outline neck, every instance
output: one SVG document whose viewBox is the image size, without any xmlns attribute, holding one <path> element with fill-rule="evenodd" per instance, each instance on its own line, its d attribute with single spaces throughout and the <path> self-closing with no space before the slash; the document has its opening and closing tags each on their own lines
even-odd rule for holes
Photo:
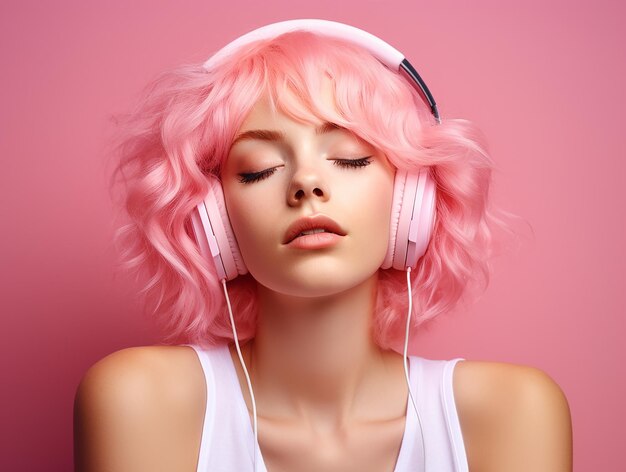
<svg viewBox="0 0 626 472">
<path fill-rule="evenodd" d="M 404 391 L 390 379 L 402 378 L 397 374 L 402 371 L 401 356 L 381 349 L 373 342 L 371 330 L 378 278 L 376 274 L 363 283 L 341 294 L 317 298 L 290 297 L 259 287 L 259 316 L 256 339 L 246 345 L 244 358 L 250 372 L 260 416 L 296 418 L 310 424 L 324 424 L 328 427 L 339 427 L 352 419 L 372 416 L 371 405 L 390 390 Z"/>
</svg>

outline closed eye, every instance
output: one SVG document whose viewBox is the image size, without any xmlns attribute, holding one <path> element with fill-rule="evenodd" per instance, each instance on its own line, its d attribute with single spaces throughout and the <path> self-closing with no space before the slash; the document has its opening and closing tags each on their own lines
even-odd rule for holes
<svg viewBox="0 0 626 472">
<path fill-rule="evenodd" d="M 271 176 L 277 169 L 277 167 L 274 167 L 263 170 L 259 172 L 245 173 L 238 173 L 239 178 L 239 182 L 245 184 L 257 182 L 265 179 Z"/>
<path fill-rule="evenodd" d="M 334 165 L 344 168 L 361 168 L 367 166 L 371 163 L 372 156 L 367 156 L 362 158 L 352 159 L 333 159 Z"/>
<path fill-rule="evenodd" d="M 269 177 L 275 173 L 278 167 L 272 167 L 259 172 L 243 173 L 239 173 L 239 182 L 245 184 L 261 181 Z M 333 159 L 333 164 L 342 168 L 360 168 L 368 166 L 371 162 L 372 156 L 365 156 L 365 157 L 353 159 Z"/>
</svg>

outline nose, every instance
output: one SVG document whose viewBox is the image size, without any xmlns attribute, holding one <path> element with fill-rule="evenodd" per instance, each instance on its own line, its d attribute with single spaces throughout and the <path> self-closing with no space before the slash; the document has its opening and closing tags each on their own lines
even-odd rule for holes
<svg viewBox="0 0 626 472">
<path fill-rule="evenodd" d="M 323 181 L 322 177 L 314 170 L 310 168 L 306 169 L 301 168 L 295 172 L 290 183 L 287 196 L 289 206 L 297 206 L 308 200 L 317 200 L 323 202 L 328 200 L 330 196 L 330 192 L 327 186 Z"/>
</svg>

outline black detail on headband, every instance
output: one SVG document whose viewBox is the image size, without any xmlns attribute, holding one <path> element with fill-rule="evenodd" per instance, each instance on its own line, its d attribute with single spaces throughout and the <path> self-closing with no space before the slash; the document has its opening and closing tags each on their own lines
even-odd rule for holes
<svg viewBox="0 0 626 472">
<path fill-rule="evenodd" d="M 420 76 L 416 70 L 410 63 L 407 59 L 403 59 L 400 65 L 400 69 L 404 71 L 409 77 L 418 87 L 417 89 L 430 106 L 431 112 L 434 116 L 438 124 L 441 122 L 437 106 L 433 97 L 426 84 Z"/>
</svg>

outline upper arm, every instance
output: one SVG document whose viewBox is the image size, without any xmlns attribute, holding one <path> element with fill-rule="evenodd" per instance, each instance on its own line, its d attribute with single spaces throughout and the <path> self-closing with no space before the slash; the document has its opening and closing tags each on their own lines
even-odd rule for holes
<svg viewBox="0 0 626 472">
<path fill-rule="evenodd" d="M 559 386 L 545 373 L 537 369 L 509 364 L 472 362 L 459 364 L 460 369 L 455 374 L 455 396 L 458 396 L 459 415 L 472 472 L 510 471 L 559 472 L 568 472 L 572 470 L 572 433 L 570 412 L 567 400 Z"/>
<path fill-rule="evenodd" d="M 196 457 L 192 454 L 198 439 L 192 433 L 202 426 L 197 424 L 199 410 L 193 406 L 199 404 L 199 398 L 192 398 L 197 392 L 168 375 L 167 364 L 149 348 L 132 348 L 117 352 L 98 362 L 87 371 L 77 390 L 74 407 L 75 470 L 89 472 L 112 471 L 118 472 L 148 470 L 152 471 L 179 470 L 191 470 Z"/>
</svg>

